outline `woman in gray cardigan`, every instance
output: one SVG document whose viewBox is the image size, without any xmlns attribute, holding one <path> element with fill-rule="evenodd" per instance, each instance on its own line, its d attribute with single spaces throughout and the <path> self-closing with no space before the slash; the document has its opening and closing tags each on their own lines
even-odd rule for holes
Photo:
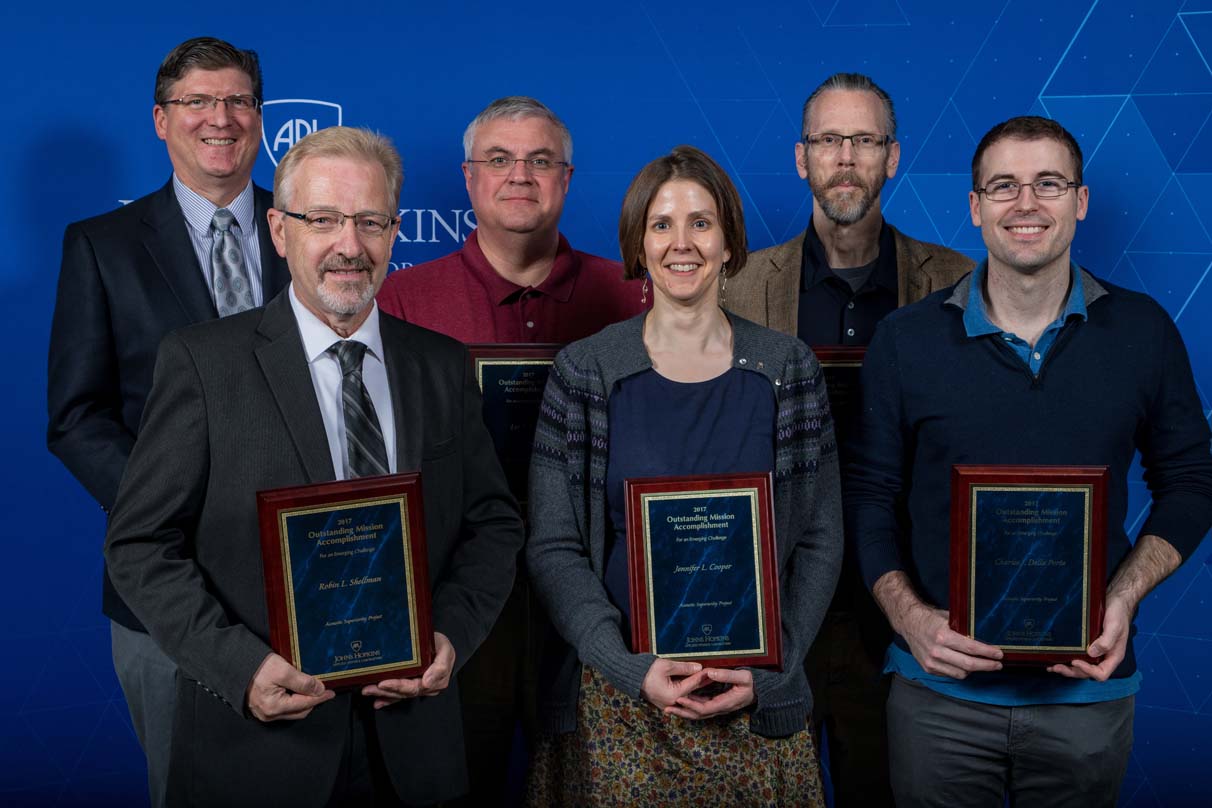
<svg viewBox="0 0 1212 808">
<path fill-rule="evenodd" d="M 532 762 L 527 799 L 533 805 L 691 804 L 706 798 L 729 805 L 823 805 L 817 757 L 807 726 L 813 700 L 801 665 L 832 596 L 843 552 L 836 448 L 820 365 L 802 342 L 726 314 L 720 306 L 727 279 L 745 264 L 746 241 L 739 197 L 723 169 L 698 149 L 684 146 L 644 167 L 627 191 L 620 220 L 620 244 L 628 277 L 644 277 L 653 310 L 572 344 L 559 354 L 546 387 L 531 464 L 528 562 L 531 579 L 564 642 L 547 647 L 540 690 L 541 737 Z M 627 643 L 629 614 L 622 479 L 674 474 L 773 471 L 775 524 L 782 619 L 783 671 L 714 668 L 632 652 Z"/>
</svg>

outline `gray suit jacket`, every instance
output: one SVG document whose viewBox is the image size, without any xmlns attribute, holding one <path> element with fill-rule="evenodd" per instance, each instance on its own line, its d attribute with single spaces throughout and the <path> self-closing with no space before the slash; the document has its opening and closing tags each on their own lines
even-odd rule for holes
<svg viewBox="0 0 1212 808">
<path fill-rule="evenodd" d="M 745 318 L 792 336 L 798 336 L 798 310 L 804 231 L 794 238 L 782 244 L 761 250 L 751 254 L 745 267 L 735 278 L 728 279 L 724 307 Z M 935 290 L 951 286 L 976 266 L 972 260 L 963 255 L 943 246 L 915 240 L 892 228 L 897 247 L 898 306 L 903 306 L 921 299 Z"/>
<path fill-rule="evenodd" d="M 323 804 L 335 783 L 352 708 L 349 690 L 319 707 L 306 719 L 265 724 L 245 715 L 245 693 L 255 671 L 270 650 L 255 491 L 335 478 L 324 427 L 287 291 L 263 308 L 171 333 L 162 344 L 142 426 L 111 516 L 105 553 L 115 585 L 159 645 L 180 667 L 169 789 L 174 805 Z M 435 629 L 450 637 L 459 662 L 465 661 L 487 633 L 511 588 L 523 527 L 482 421 L 479 391 L 469 369 L 465 348 L 454 340 L 381 314 L 381 328 L 396 425 L 398 469 L 421 470 Z M 407 701 L 375 713 L 375 722 L 394 786 L 405 801 L 421 803 L 452 798 L 464 790 L 466 778 L 458 696 L 453 683 L 441 696 Z"/>
</svg>

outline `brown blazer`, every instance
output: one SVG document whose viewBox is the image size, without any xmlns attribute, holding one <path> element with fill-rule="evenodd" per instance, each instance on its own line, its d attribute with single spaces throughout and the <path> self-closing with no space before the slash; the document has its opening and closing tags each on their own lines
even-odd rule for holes
<svg viewBox="0 0 1212 808">
<path fill-rule="evenodd" d="M 794 238 L 782 244 L 761 250 L 752 254 L 742 272 L 727 281 L 724 307 L 743 317 L 792 336 L 798 335 L 798 304 L 804 231 Z M 974 268 L 975 264 L 970 258 L 943 246 L 915 240 L 892 228 L 896 242 L 898 285 L 898 307 L 916 302 L 932 292 L 952 285 Z"/>
</svg>

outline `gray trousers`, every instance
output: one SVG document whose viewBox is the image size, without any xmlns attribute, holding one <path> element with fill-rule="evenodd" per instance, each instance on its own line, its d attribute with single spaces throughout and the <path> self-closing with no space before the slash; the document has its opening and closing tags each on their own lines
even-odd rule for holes
<svg viewBox="0 0 1212 808">
<path fill-rule="evenodd" d="M 166 790 L 170 757 L 176 689 L 176 666 L 156 645 L 148 634 L 134 631 L 111 620 L 111 644 L 114 667 L 125 697 L 135 731 L 147 761 L 149 798 L 152 808 L 163 808 L 166 804 Z"/>
<path fill-rule="evenodd" d="M 895 675 L 888 703 L 888 728 L 892 785 L 898 808 L 910 806 L 954 806 L 1000 808 L 1007 803 L 1013 806 L 1104 806 L 1114 808 L 1133 742 L 1134 697 L 1089 704 L 1055 704 L 1006 707 L 953 699 L 910 680 Z"/>
</svg>

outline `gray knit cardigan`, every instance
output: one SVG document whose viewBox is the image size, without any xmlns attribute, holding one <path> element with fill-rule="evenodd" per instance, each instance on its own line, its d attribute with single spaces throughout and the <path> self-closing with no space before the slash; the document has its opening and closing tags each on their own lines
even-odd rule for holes
<svg viewBox="0 0 1212 808">
<path fill-rule="evenodd" d="M 621 614 L 609 601 L 603 582 L 608 511 L 605 488 L 608 445 L 607 400 L 617 381 L 652 367 L 642 340 L 643 314 L 571 344 L 559 353 L 547 383 L 535 438 L 530 475 L 528 566 L 532 582 L 565 644 L 554 640 L 547 644 L 539 689 L 541 727 L 552 734 L 574 731 L 581 663 L 593 667 L 622 692 L 639 699 L 641 684 L 655 656 L 631 653 L 621 631 Z M 773 387 L 777 403 L 774 490 L 775 526 L 779 567 L 784 672 L 753 670 L 756 699 L 751 715 L 751 732 L 778 738 L 805 729 L 813 698 L 801 663 L 820 626 L 836 585 L 843 549 L 837 451 L 820 364 L 802 342 L 729 314 L 733 332 L 733 367 L 762 374 Z"/>
</svg>

